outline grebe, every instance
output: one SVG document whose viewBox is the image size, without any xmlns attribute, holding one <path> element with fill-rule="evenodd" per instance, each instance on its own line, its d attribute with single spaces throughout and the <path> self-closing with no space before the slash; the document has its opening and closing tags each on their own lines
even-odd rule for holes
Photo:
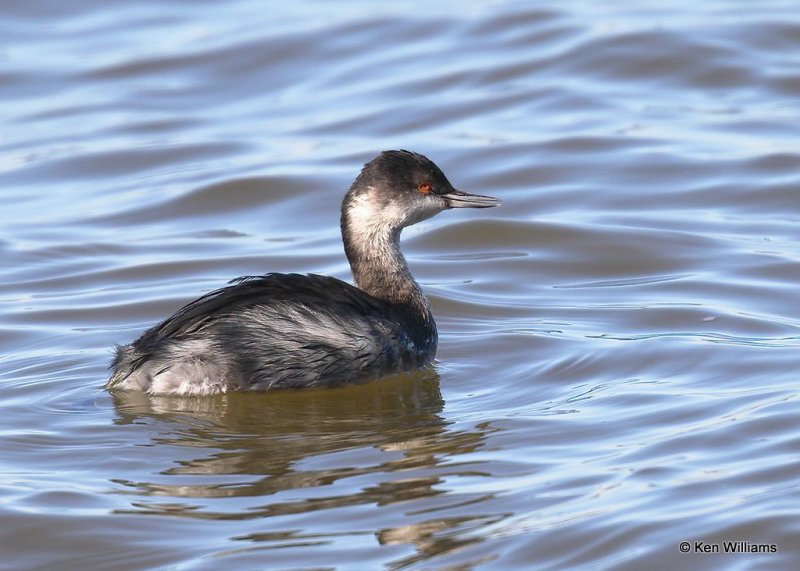
<svg viewBox="0 0 800 571">
<path fill-rule="evenodd" d="M 402 229 L 451 208 L 485 208 L 500 205 L 499 199 L 457 191 L 434 163 L 421 154 L 403 150 L 384 152 L 365 165 L 342 201 L 340 230 L 356 287 L 333 277 L 278 273 L 238 278 L 229 285 L 200 297 L 145 333 L 131 344 L 117 347 L 107 388 L 117 390 L 139 390 L 154 394 L 195 395 L 222 393 L 231 390 L 264 390 L 310 387 L 331 387 L 372 379 L 391 373 L 416 369 L 433 362 L 439 338 L 430 305 L 411 273 L 398 245 Z"/>
</svg>

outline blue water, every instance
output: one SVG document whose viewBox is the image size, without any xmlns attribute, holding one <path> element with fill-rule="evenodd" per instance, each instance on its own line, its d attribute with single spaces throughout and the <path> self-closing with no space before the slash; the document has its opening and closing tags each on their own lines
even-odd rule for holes
<svg viewBox="0 0 800 571">
<path fill-rule="evenodd" d="M 0 433 L 0 550 L 3 568 L 196 569 L 791 569 L 800 556 L 798 529 L 800 317 L 800 106 L 800 16 L 793 2 L 672 4 L 563 2 L 533 7 L 523 2 L 368 3 L 148 2 L 6 3 L 0 23 Z M 181 305 L 237 276 L 269 271 L 322 273 L 350 279 L 337 228 L 339 201 L 364 162 L 390 148 L 410 148 L 432 157 L 459 189 L 501 197 L 504 207 L 483 212 L 451 211 L 405 231 L 403 245 L 412 270 L 432 301 L 441 337 L 436 366 L 429 370 L 348 389 L 179 399 L 103 391 L 113 344 L 129 342 Z M 764 553 L 702 553 L 736 540 Z"/>
</svg>

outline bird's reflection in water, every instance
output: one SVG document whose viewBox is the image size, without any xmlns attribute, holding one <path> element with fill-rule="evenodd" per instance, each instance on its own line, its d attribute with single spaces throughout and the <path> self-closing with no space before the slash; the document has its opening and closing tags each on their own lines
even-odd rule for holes
<svg viewBox="0 0 800 571">
<path fill-rule="evenodd" d="M 481 446 L 486 429 L 455 430 L 444 418 L 438 375 L 431 369 L 357 386 L 331 390 L 260 393 L 233 393 L 206 398 L 149 397 L 139 392 L 113 394 L 118 424 L 142 425 L 150 435 L 150 453 L 159 456 L 165 468 L 147 482 L 137 473 L 137 480 L 115 480 L 115 491 L 136 496 L 129 507 L 116 513 L 238 521 L 263 519 L 253 530 L 230 537 L 266 549 L 307 544 L 311 530 L 293 520 L 307 514 L 336 525 L 346 521 L 351 530 L 328 540 L 343 541 L 342 536 L 373 536 L 380 545 L 412 544 L 417 552 L 408 561 L 458 549 L 478 540 L 470 530 L 496 518 L 497 514 L 475 518 L 435 512 L 489 499 L 484 493 L 449 495 L 446 478 L 476 476 L 473 463 L 459 464 L 456 458 Z M 364 505 L 383 506 L 366 529 L 359 515 Z M 408 517 L 411 504 L 421 509 L 417 516 Z M 424 498 L 422 504 L 406 503 Z"/>
<path fill-rule="evenodd" d="M 371 473 L 387 473 L 436 466 L 441 458 L 474 450 L 481 441 L 481 432 L 449 431 L 441 414 L 444 404 L 440 393 L 438 375 L 431 369 L 361 385 L 331 390 L 313 390 L 264 393 L 232 393 L 205 398 L 151 397 L 135 391 L 113 394 L 118 423 L 145 423 L 158 429 L 154 444 L 196 448 L 198 456 L 190 461 L 165 458 L 166 467 L 159 482 L 116 482 L 143 495 L 195 498 L 266 496 L 288 490 L 328 485 L 341 479 Z M 366 502 L 381 504 L 438 493 L 434 487 L 439 481 L 438 475 L 419 478 L 398 478 L 389 482 L 384 476 L 379 483 L 343 497 L 309 498 L 301 502 L 275 503 L 237 515 L 244 518 Z M 225 476 L 224 481 L 209 481 L 199 476 Z"/>
<path fill-rule="evenodd" d="M 445 517 L 384 529 L 376 534 L 380 545 L 414 544 L 417 553 L 392 562 L 394 568 L 401 568 L 478 543 L 482 540 L 481 528 L 491 525 L 512 514 L 495 514 L 497 515 L 477 516 Z M 492 560 L 493 556 L 478 555 L 470 560 L 461 562 L 462 566 L 456 568 L 468 569 Z"/>
<path fill-rule="evenodd" d="M 263 393 L 233 393 L 206 398 L 149 397 L 139 392 L 113 394 L 118 423 L 146 430 L 148 462 L 155 456 L 165 466 L 161 473 L 114 482 L 116 492 L 135 496 L 127 508 L 116 513 L 233 521 L 255 520 L 228 539 L 252 546 L 233 550 L 240 555 L 275 549 L 297 548 L 301 560 L 309 542 L 338 545 L 371 537 L 376 545 L 413 544 L 416 553 L 397 561 L 409 563 L 463 548 L 480 540 L 474 529 L 497 520 L 498 515 L 454 516 L 451 511 L 492 498 L 487 493 L 453 493 L 448 479 L 480 475 L 472 462 L 458 462 L 458 457 L 480 448 L 488 429 L 480 426 L 464 430 L 449 426 L 442 414 L 444 407 L 436 371 L 427 370 L 342 389 Z M 345 520 L 348 530 L 329 534 L 314 531 L 319 524 L 340 530 Z M 379 511 L 370 511 L 369 523 L 363 521 L 363 506 L 376 506 Z M 307 515 L 312 513 L 314 524 L 309 527 Z"/>
</svg>

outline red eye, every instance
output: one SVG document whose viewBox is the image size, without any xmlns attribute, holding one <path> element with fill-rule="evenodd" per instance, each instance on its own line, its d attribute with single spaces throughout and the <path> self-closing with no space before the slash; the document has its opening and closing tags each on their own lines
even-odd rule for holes
<svg viewBox="0 0 800 571">
<path fill-rule="evenodd" d="M 429 194 L 432 190 L 432 185 L 429 183 L 422 183 L 418 185 L 418 191 L 424 194 Z"/>
</svg>

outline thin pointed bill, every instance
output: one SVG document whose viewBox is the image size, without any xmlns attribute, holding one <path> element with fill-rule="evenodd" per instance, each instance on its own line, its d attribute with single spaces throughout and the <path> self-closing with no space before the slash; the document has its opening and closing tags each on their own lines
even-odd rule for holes
<svg viewBox="0 0 800 571">
<path fill-rule="evenodd" d="M 452 191 L 442 196 L 445 200 L 449 208 L 487 208 L 501 205 L 501 201 L 493 197 L 468 193 L 453 189 Z"/>
</svg>

